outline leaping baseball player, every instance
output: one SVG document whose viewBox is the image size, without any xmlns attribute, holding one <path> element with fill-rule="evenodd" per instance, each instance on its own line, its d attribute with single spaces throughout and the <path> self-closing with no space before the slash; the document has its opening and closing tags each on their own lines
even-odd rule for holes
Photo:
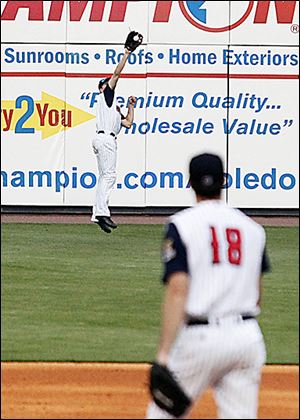
<svg viewBox="0 0 300 420">
<path fill-rule="evenodd" d="M 230 207 L 220 200 L 223 181 L 223 165 L 221 159 L 215 155 L 206 153 L 194 157 L 190 163 L 190 183 L 196 195 L 197 201 L 195 206 L 180 212 L 171 217 L 167 225 L 163 250 L 164 271 L 163 280 L 166 286 L 162 312 L 161 333 L 155 362 L 151 366 L 149 378 L 150 391 L 153 400 L 148 407 L 147 419 L 165 419 L 184 418 L 194 403 L 209 386 L 213 388 L 218 410 L 218 419 L 257 419 L 258 395 L 262 367 L 266 357 L 264 340 L 256 318 L 260 311 L 261 276 L 270 267 L 265 249 L 266 241 L 264 228 L 239 211 Z"/>
<path fill-rule="evenodd" d="M 117 145 L 117 136 L 121 130 L 122 126 L 130 128 L 133 122 L 134 116 L 134 106 L 137 99 L 133 96 L 129 97 L 128 104 L 128 111 L 126 117 L 122 114 L 115 100 L 115 89 L 120 76 L 129 56 L 143 41 L 143 36 L 135 31 L 131 31 L 128 35 L 125 44 L 125 49 L 124 54 L 121 60 L 118 64 L 112 76 L 104 79 L 100 80 L 98 86 L 100 94 L 98 97 L 96 108 L 96 135 L 92 143 L 97 160 L 99 176 L 96 191 L 95 202 L 93 206 L 93 211 L 91 221 L 99 225 L 102 230 L 107 233 L 111 233 L 112 229 L 116 229 L 117 225 L 112 221 L 109 206 L 109 197 L 116 181 Z"/>
</svg>

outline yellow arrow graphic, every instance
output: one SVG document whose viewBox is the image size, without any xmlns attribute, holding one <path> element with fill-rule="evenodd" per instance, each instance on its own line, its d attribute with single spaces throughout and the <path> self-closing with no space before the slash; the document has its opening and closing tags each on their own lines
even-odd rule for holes
<svg viewBox="0 0 300 420">
<path fill-rule="evenodd" d="M 29 96 L 20 96 L 15 101 L 9 100 L 1 101 L 1 123 L 2 131 L 14 131 L 18 134 L 33 133 L 36 131 L 42 131 L 42 139 L 48 138 L 62 131 L 67 130 L 95 118 L 94 115 L 73 106 L 60 99 L 45 92 L 42 92 L 42 101 L 34 100 Z"/>
</svg>

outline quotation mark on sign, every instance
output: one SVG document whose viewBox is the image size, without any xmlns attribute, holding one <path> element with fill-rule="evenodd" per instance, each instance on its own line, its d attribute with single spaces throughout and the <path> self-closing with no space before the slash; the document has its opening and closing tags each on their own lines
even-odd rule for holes
<svg viewBox="0 0 300 420">
<path fill-rule="evenodd" d="M 283 128 L 284 127 L 286 126 L 289 127 L 293 124 L 293 120 L 286 120 L 288 119 L 284 120 Z"/>
<path fill-rule="evenodd" d="M 90 101 L 89 107 L 92 108 L 97 101 L 97 99 L 96 99 L 99 94 L 99 92 L 92 92 L 94 93 L 88 92 L 83 92 L 80 98 L 82 100 L 86 100 Z"/>
<path fill-rule="evenodd" d="M 91 93 L 90 92 L 86 93 L 84 92 L 81 96 L 81 98 L 79 99 L 83 100 L 84 99 L 89 100 Z"/>
</svg>

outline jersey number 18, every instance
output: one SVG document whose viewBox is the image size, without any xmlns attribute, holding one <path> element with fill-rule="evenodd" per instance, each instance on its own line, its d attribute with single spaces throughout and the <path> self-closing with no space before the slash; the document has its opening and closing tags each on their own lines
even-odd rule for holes
<svg viewBox="0 0 300 420">
<path fill-rule="evenodd" d="M 240 265 L 241 261 L 241 235 L 239 230 L 234 228 L 226 228 L 226 237 L 228 246 L 227 251 L 227 255 L 229 263 L 236 265 Z M 217 264 L 221 262 L 219 252 L 219 243 L 216 228 L 210 225 L 211 236 L 212 240 L 211 242 L 212 250 L 213 261 L 212 259 L 213 264 Z"/>
</svg>

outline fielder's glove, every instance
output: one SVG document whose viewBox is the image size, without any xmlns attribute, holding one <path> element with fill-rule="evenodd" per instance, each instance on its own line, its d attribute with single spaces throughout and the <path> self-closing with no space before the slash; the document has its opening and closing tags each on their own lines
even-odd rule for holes
<svg viewBox="0 0 300 420">
<path fill-rule="evenodd" d="M 153 363 L 150 370 L 150 382 L 149 386 L 151 395 L 156 404 L 161 408 L 166 411 L 170 414 L 176 417 L 180 417 L 186 412 L 189 407 L 191 403 L 190 399 L 185 393 L 174 377 L 172 373 L 168 368 L 157 363 Z"/>
<path fill-rule="evenodd" d="M 135 31 L 131 31 L 128 35 L 126 40 L 125 43 L 125 48 L 130 51 L 132 52 L 133 51 L 143 42 L 143 36 L 139 33 Z"/>
</svg>

